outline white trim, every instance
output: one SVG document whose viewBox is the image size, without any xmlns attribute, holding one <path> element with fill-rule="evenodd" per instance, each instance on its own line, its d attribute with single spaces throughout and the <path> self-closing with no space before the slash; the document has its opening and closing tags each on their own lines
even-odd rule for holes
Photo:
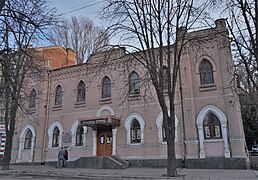
<svg viewBox="0 0 258 180">
<path fill-rule="evenodd" d="M 113 128 L 112 131 L 112 140 L 113 138 L 112 147 L 112 155 L 115 156 L 116 154 L 116 150 L 117 136 L 117 128 Z"/>
<path fill-rule="evenodd" d="M 115 116 L 115 112 L 112 107 L 108 106 L 103 106 L 99 108 L 96 114 L 96 118 L 97 117 L 101 116 L 101 113 L 106 110 L 109 111 L 111 116 Z"/>
<path fill-rule="evenodd" d="M 82 146 L 76 146 L 76 131 L 78 127 L 80 124 L 79 125 L 79 120 L 76 120 L 72 125 L 71 127 L 72 139 L 71 147 L 77 147 L 75 148 L 79 147 L 78 148 Z M 83 145 L 82 147 L 86 146 L 86 136 L 87 130 L 88 130 L 86 126 L 83 126 Z"/>
<path fill-rule="evenodd" d="M 48 133 L 49 141 L 48 148 L 51 148 L 56 149 L 56 147 L 52 147 L 53 135 L 54 128 L 57 127 L 59 128 L 59 146 L 60 148 L 62 143 L 62 139 L 63 129 L 61 123 L 60 123 L 57 121 L 54 122 L 50 125 L 48 129 Z"/>
<path fill-rule="evenodd" d="M 24 140 L 25 138 L 25 136 L 29 129 L 30 131 L 31 129 L 32 135 L 32 137 L 36 137 L 36 133 L 34 127 L 32 125 L 28 124 L 22 129 L 22 130 L 20 134 L 20 135 L 19 139 Z"/>
<path fill-rule="evenodd" d="M 148 159 L 146 160 L 152 159 L 159 160 L 163 159 L 165 160 L 167 159 L 167 155 L 156 155 L 154 156 L 120 156 L 121 158 L 130 160 L 131 159 L 141 159 L 143 160 Z M 182 155 L 176 155 L 176 159 L 182 159 Z"/>
<path fill-rule="evenodd" d="M 163 128 L 162 129 L 163 121 L 163 114 L 164 113 L 160 112 L 156 119 L 156 123 L 158 131 L 158 143 L 164 143 L 163 140 L 162 130 Z M 178 129 L 179 121 L 175 113 L 175 137 L 174 142 L 179 142 L 178 137 Z"/>
<path fill-rule="evenodd" d="M 213 74 L 214 76 L 214 72 L 217 70 L 216 63 L 215 63 L 213 58 L 211 58 L 211 56 L 206 55 L 202 55 L 197 61 L 197 63 L 195 63 L 195 74 L 200 74 L 200 64 L 204 61 L 202 60 L 206 60 L 209 61 L 212 66 Z"/>
<path fill-rule="evenodd" d="M 240 142 L 245 143 L 245 139 L 239 138 L 238 139 L 232 138 L 233 139 L 229 138 L 230 143 L 239 143 Z"/>
<path fill-rule="evenodd" d="M 212 143 L 223 142 L 223 139 L 206 139 L 205 138 L 204 143 Z"/>
<path fill-rule="evenodd" d="M 20 131 L 19 141 L 19 145 L 18 156 L 16 162 L 21 162 L 22 160 L 22 152 L 24 149 L 25 137 L 28 131 L 30 130 L 32 134 L 31 145 L 30 151 L 30 155 L 29 162 L 32 162 L 34 157 L 34 152 L 36 136 L 36 132 L 34 127 L 32 125 L 28 124 L 22 129 L 21 133 Z"/>
<path fill-rule="evenodd" d="M 127 135 L 126 144 L 130 144 L 132 145 L 135 143 L 131 143 L 131 134 L 130 132 L 131 128 L 131 124 L 134 119 L 138 120 L 139 124 L 140 124 L 141 134 L 141 143 L 139 144 L 143 144 L 144 142 L 144 131 L 145 123 L 143 118 L 137 113 L 131 113 L 127 118 L 125 121 L 125 122 L 124 126 L 127 132 Z"/>
<path fill-rule="evenodd" d="M 199 141 L 197 140 L 185 140 L 185 143 L 186 145 L 191 144 L 198 144 Z"/>
<path fill-rule="evenodd" d="M 199 146 L 200 150 L 199 155 L 201 159 L 204 159 L 205 157 L 205 153 L 204 142 L 206 142 L 206 140 L 204 140 L 204 137 L 203 124 L 205 116 L 210 112 L 214 113 L 218 118 L 221 124 L 222 137 L 224 144 L 224 157 L 226 158 L 230 158 L 230 153 L 228 144 L 227 127 L 227 119 L 223 112 L 218 108 L 212 105 L 207 105 L 200 111 L 197 117 L 197 121 L 196 122 L 198 131 L 199 139 Z"/>
<path fill-rule="evenodd" d="M 96 156 L 97 154 L 97 130 L 92 130 L 92 136 L 93 140 L 92 145 L 92 156 Z"/>
<path fill-rule="evenodd" d="M 194 155 L 187 155 L 185 159 L 199 159 L 198 154 L 196 156 Z"/>
</svg>

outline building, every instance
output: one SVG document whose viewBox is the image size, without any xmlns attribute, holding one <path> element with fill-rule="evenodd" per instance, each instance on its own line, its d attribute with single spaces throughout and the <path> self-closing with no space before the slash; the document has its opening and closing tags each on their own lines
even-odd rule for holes
<svg viewBox="0 0 258 180">
<path fill-rule="evenodd" d="M 30 91 L 30 100 L 28 104 L 28 114 L 17 121 L 13 144 L 12 162 L 49 162 L 57 160 L 57 152 L 61 145 L 69 149 L 69 161 L 73 161 L 81 157 L 118 156 L 131 162 L 131 166 L 166 166 L 166 141 L 163 135 L 162 121 L 162 114 L 153 87 L 141 85 L 141 80 L 146 71 L 140 63 L 135 61 L 128 65 L 127 60 L 128 56 L 123 48 L 112 49 L 97 53 L 91 56 L 86 64 L 74 65 L 75 57 L 71 50 L 66 51 L 59 47 L 47 47 L 42 49 L 52 53 L 41 51 L 51 69 L 43 82 L 32 81 Z M 232 91 L 233 70 L 230 44 L 225 21 L 221 19 L 215 22 L 216 27 L 187 33 L 187 37 L 192 40 L 187 43 L 182 56 L 181 73 L 183 102 L 180 96 L 179 88 L 176 94 L 176 123 L 175 141 L 176 157 L 179 162 L 184 162 L 186 167 L 193 168 L 245 168 L 246 155 L 245 150 L 245 140 L 238 98 Z"/>
</svg>

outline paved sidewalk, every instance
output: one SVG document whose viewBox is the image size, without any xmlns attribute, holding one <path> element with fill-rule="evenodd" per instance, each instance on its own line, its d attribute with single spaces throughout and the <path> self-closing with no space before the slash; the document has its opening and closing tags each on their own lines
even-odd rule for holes
<svg viewBox="0 0 258 180">
<path fill-rule="evenodd" d="M 50 177 L 62 177 L 65 179 L 73 178 L 80 179 L 103 179 L 101 180 L 110 179 L 115 179 L 119 180 L 130 179 L 153 179 L 158 180 L 167 179 L 190 180 L 258 180 L 258 171 L 248 170 L 234 170 L 212 169 L 178 169 L 178 173 L 182 176 L 175 178 L 168 178 L 163 175 L 167 173 L 165 168 L 135 168 L 131 167 L 126 169 L 121 170 L 101 169 L 69 168 L 56 169 L 55 167 L 46 165 L 40 166 L 27 166 L 11 165 L 9 170 L 6 171 L 0 170 L 0 180 L 2 176 L 11 176 L 15 175 L 22 176 Z"/>
</svg>

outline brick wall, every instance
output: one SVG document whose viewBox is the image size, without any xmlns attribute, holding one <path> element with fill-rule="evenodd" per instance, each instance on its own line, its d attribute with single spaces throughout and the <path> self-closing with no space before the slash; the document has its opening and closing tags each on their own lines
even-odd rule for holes
<svg viewBox="0 0 258 180">
<path fill-rule="evenodd" d="M 76 54 L 73 50 L 69 48 L 65 50 L 60 46 L 51 46 L 49 47 L 37 48 L 36 51 L 37 51 L 39 56 L 43 58 L 45 60 L 49 60 L 50 62 L 50 69 L 56 69 L 68 66 L 71 66 L 76 64 Z"/>
</svg>

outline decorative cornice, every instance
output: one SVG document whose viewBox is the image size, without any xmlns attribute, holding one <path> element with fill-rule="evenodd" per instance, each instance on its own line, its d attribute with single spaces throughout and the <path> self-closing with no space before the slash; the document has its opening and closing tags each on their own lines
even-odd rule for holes
<svg viewBox="0 0 258 180">
<path fill-rule="evenodd" d="M 63 68 L 53 71 L 50 72 L 50 78 L 54 81 L 58 81 L 60 80 L 73 78 L 83 76 L 83 77 L 96 74 L 95 75 L 100 73 L 100 69 L 103 72 L 120 69 L 124 67 L 124 59 L 119 59 L 121 60 L 111 60 L 111 61 L 104 64 L 100 63 L 96 64 L 87 64 L 79 65 Z"/>
</svg>

